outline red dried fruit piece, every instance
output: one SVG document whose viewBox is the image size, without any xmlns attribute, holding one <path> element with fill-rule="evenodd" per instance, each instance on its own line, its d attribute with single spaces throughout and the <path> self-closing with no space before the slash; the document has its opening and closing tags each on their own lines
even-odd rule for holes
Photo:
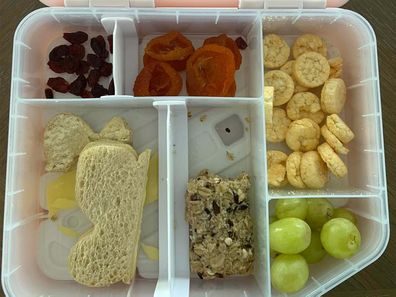
<svg viewBox="0 0 396 297">
<path fill-rule="evenodd" d="M 242 37 L 238 37 L 235 41 L 236 44 L 239 49 L 243 50 L 247 48 L 248 46 L 246 42 Z"/>
<path fill-rule="evenodd" d="M 108 95 L 108 90 L 103 87 L 102 85 L 96 84 L 91 90 L 92 95 L 96 98 L 98 98 L 102 96 Z"/>
<path fill-rule="evenodd" d="M 55 72 L 56 73 L 65 73 L 66 71 L 64 64 L 64 58 L 62 62 L 53 61 L 49 61 L 47 64 L 51 70 Z"/>
<path fill-rule="evenodd" d="M 67 73 L 72 74 L 76 72 L 79 67 L 80 63 L 80 60 L 77 58 L 73 56 L 68 56 L 64 59 L 63 64 L 65 69 Z"/>
<path fill-rule="evenodd" d="M 98 35 L 98 36 L 91 39 L 91 47 L 95 54 L 102 58 L 107 58 L 109 54 L 109 53 L 106 49 L 106 43 L 104 38 L 102 35 Z"/>
<path fill-rule="evenodd" d="M 98 69 L 102 66 L 104 62 L 101 58 L 94 54 L 88 54 L 87 56 L 87 60 L 90 65 L 94 68 Z"/>
<path fill-rule="evenodd" d="M 77 96 L 81 96 L 87 85 L 87 81 L 84 75 L 79 75 L 76 80 L 75 80 L 70 84 L 69 88 L 69 92 Z"/>
<path fill-rule="evenodd" d="M 76 70 L 76 74 L 78 75 L 85 74 L 89 72 L 90 66 L 88 62 L 84 61 L 80 61 L 78 69 Z"/>
<path fill-rule="evenodd" d="M 90 71 L 88 78 L 88 84 L 90 87 L 94 87 L 98 82 L 101 76 L 100 71 L 96 69 L 94 69 Z"/>
<path fill-rule="evenodd" d="M 87 90 L 84 90 L 82 94 L 81 95 L 82 98 L 93 98 L 93 96 L 91 92 Z"/>
<path fill-rule="evenodd" d="M 100 74 L 105 77 L 107 77 L 111 75 L 112 73 L 112 64 L 110 63 L 104 62 L 101 68 L 100 69 Z"/>
<path fill-rule="evenodd" d="M 85 57 L 85 47 L 79 44 L 73 44 L 69 46 L 69 53 L 70 55 L 75 57 L 81 60 Z"/>
<path fill-rule="evenodd" d="M 63 34 L 63 38 L 73 44 L 81 44 L 87 41 L 88 40 L 88 36 L 85 32 L 79 31 L 71 33 L 65 33 Z"/>
<path fill-rule="evenodd" d="M 60 45 L 51 50 L 51 51 L 49 54 L 49 60 L 52 61 L 60 62 L 63 58 L 69 54 L 69 47 L 66 45 Z"/>
<path fill-rule="evenodd" d="M 54 90 L 61 93 L 67 93 L 69 89 L 69 84 L 64 78 L 60 77 L 55 77 L 57 78 L 49 78 L 46 84 Z"/>
<path fill-rule="evenodd" d="M 109 35 L 107 38 L 109 45 L 109 49 L 111 54 L 113 54 L 113 35 Z"/>
<path fill-rule="evenodd" d="M 108 95 L 115 95 L 115 91 L 114 80 L 112 79 L 109 85 L 108 90 Z"/>
<path fill-rule="evenodd" d="M 46 89 L 45 90 L 45 97 L 48 99 L 53 99 L 54 97 L 54 95 L 52 89 L 48 88 Z"/>
</svg>

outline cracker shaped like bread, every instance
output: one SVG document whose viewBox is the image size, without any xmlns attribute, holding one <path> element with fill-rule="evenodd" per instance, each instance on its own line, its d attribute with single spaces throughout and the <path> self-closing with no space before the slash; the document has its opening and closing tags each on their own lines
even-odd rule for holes
<svg viewBox="0 0 396 297">
<path fill-rule="evenodd" d="M 95 226 L 82 236 L 69 253 L 69 270 L 74 279 L 81 284 L 92 287 L 104 287 L 121 281 L 128 284 L 134 279 L 136 268 L 136 260 L 141 227 L 142 215 L 146 192 L 147 175 L 151 152 L 147 150 L 138 156 L 134 149 L 129 145 L 109 140 L 101 140 L 87 144 L 81 153 L 77 164 L 76 187 L 76 200 L 82 210 Z"/>
</svg>

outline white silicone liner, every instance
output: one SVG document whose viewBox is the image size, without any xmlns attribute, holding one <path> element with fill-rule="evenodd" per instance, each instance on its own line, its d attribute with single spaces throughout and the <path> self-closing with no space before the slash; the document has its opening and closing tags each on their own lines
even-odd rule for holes
<svg viewBox="0 0 396 297">
<path fill-rule="evenodd" d="M 2 282 L 7 296 L 36 296 L 41 295 L 62 296 L 176 296 L 180 297 L 227 296 L 319 296 L 377 259 L 385 249 L 389 235 L 389 227 L 378 77 L 375 36 L 371 28 L 363 18 L 351 12 L 339 9 L 313 10 L 277 10 L 265 11 L 142 9 L 52 9 L 35 11 L 22 21 L 15 35 L 10 113 L 10 126 L 5 206 Z M 36 246 L 38 225 L 45 214 L 38 205 L 39 179 L 43 173 L 42 144 L 42 132 L 49 116 L 64 111 L 74 112 L 83 116 L 87 112 L 91 117 L 88 122 L 117 115 L 132 109 L 149 109 L 158 113 L 158 142 L 160 166 L 159 229 L 160 243 L 159 280 L 150 280 L 137 277 L 133 286 L 117 285 L 108 288 L 94 289 L 81 286 L 72 281 L 55 281 L 43 275 L 37 266 L 34 248 L 25 249 Z M 350 172 L 345 185 L 331 184 L 322 191 L 300 191 L 288 189 L 274 191 L 267 188 L 263 102 L 262 35 L 269 31 L 288 36 L 311 32 L 319 34 L 333 43 L 340 51 L 344 59 L 345 75 L 349 96 L 345 111 L 346 121 L 358 135 L 347 161 Z M 225 175 L 244 169 L 249 172 L 252 182 L 250 198 L 252 216 L 254 220 L 256 256 L 254 274 L 248 277 L 238 277 L 208 282 L 189 277 L 188 258 L 188 227 L 184 217 L 184 195 L 188 174 L 188 127 L 187 110 L 198 108 L 213 108 L 217 107 L 247 108 L 250 115 L 251 154 L 242 162 L 224 171 Z M 340 261 L 331 260 L 313 267 L 308 285 L 297 294 L 281 294 L 271 289 L 269 272 L 268 221 L 272 198 L 321 197 L 339 199 L 350 198 L 348 206 L 358 214 L 363 240 L 362 250 L 350 260 Z M 236 84 L 241 91 L 236 98 L 174 97 L 152 98 L 135 98 L 131 96 L 132 84 L 141 66 L 142 50 L 141 43 L 145 36 L 162 34 L 176 29 L 189 36 L 210 36 L 226 33 L 233 36 L 244 36 L 250 45 L 244 53 L 244 65 Z M 114 35 L 113 67 L 116 95 L 93 99 L 40 99 L 45 85 L 45 71 L 49 42 L 71 28 L 82 28 L 90 33 L 100 30 Z"/>
</svg>

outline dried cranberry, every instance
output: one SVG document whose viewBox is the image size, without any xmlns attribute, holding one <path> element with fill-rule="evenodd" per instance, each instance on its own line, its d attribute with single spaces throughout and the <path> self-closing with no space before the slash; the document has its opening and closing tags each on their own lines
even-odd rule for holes
<svg viewBox="0 0 396 297">
<path fill-rule="evenodd" d="M 108 95 L 108 90 L 103 87 L 102 85 L 96 84 L 91 90 L 92 95 L 96 98 L 98 98 L 102 96 Z"/>
<path fill-rule="evenodd" d="M 47 64 L 51 70 L 55 72 L 56 73 L 65 73 L 66 71 L 66 69 L 64 65 L 64 58 L 62 62 L 53 61 L 49 61 Z"/>
<path fill-rule="evenodd" d="M 84 61 L 80 61 L 79 65 L 75 73 L 78 75 L 85 74 L 89 72 L 90 66 L 88 62 Z"/>
<path fill-rule="evenodd" d="M 70 55 L 75 57 L 81 60 L 85 57 L 85 47 L 79 44 L 73 44 L 69 46 L 69 53 Z"/>
<path fill-rule="evenodd" d="M 63 38 L 73 44 L 81 44 L 87 41 L 88 40 L 88 36 L 85 32 L 79 31 L 71 33 L 65 33 L 63 34 Z"/>
<path fill-rule="evenodd" d="M 49 78 L 47 85 L 53 89 L 54 90 L 61 93 L 67 93 L 69 89 L 69 84 L 64 78 L 60 77 L 55 77 L 57 78 Z"/>
<path fill-rule="evenodd" d="M 72 74 L 76 72 L 79 67 L 80 63 L 80 60 L 77 58 L 73 56 L 67 56 L 64 60 L 64 66 L 67 73 Z"/>
<path fill-rule="evenodd" d="M 87 90 L 84 90 L 81 95 L 82 98 L 93 98 L 93 96 L 91 92 Z"/>
<path fill-rule="evenodd" d="M 113 54 L 113 35 L 109 35 L 107 38 L 109 45 L 109 49 L 111 54 Z"/>
<path fill-rule="evenodd" d="M 96 69 L 94 69 L 90 71 L 88 78 L 88 84 L 90 87 L 94 87 L 98 82 L 101 76 L 100 71 Z"/>
<path fill-rule="evenodd" d="M 48 99 L 53 99 L 54 97 L 54 95 L 52 89 L 48 88 L 46 89 L 45 90 L 45 97 Z"/>
<path fill-rule="evenodd" d="M 77 96 L 81 96 L 87 85 L 87 81 L 84 75 L 79 75 L 76 80 L 75 80 L 70 84 L 69 88 L 69 92 Z"/>
<path fill-rule="evenodd" d="M 108 89 L 108 95 L 115 95 L 115 90 L 114 81 L 113 78 L 110 82 Z"/>
<path fill-rule="evenodd" d="M 91 47 L 92 49 L 96 54 L 97 55 L 102 58 L 107 58 L 109 54 L 109 53 L 106 49 L 106 43 L 104 38 L 102 35 L 98 35 L 98 36 L 91 39 Z"/>
<path fill-rule="evenodd" d="M 104 62 L 100 57 L 99 57 L 94 54 L 88 54 L 87 56 L 87 60 L 90 65 L 94 68 L 100 69 Z"/>
<path fill-rule="evenodd" d="M 104 62 L 101 68 L 100 67 L 100 72 L 102 76 L 107 77 L 111 75 L 112 73 L 112 64 L 110 63 Z"/>
<path fill-rule="evenodd" d="M 245 40 L 242 37 L 238 37 L 235 41 L 238 48 L 242 50 L 246 49 L 248 45 L 247 44 Z"/>
<path fill-rule="evenodd" d="M 69 54 L 69 47 L 66 45 L 62 45 L 55 47 L 49 54 L 49 60 L 52 61 L 60 62 L 65 56 Z"/>
</svg>

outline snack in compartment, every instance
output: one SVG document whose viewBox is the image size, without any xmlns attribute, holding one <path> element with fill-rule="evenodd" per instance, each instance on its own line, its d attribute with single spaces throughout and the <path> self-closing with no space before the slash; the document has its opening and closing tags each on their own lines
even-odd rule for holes
<svg viewBox="0 0 396 297">
<path fill-rule="evenodd" d="M 253 236 L 253 225 L 249 210 L 249 202 L 248 191 L 250 187 L 249 175 L 242 173 L 235 179 L 225 178 L 211 174 L 204 170 L 195 178 L 190 180 L 187 187 L 186 200 L 186 216 L 190 230 L 190 265 L 192 272 L 197 273 L 201 279 L 211 279 L 239 275 L 246 275 L 252 272 L 254 259 Z"/>
<path fill-rule="evenodd" d="M 353 140 L 355 136 L 351 129 L 347 126 L 345 122 L 336 114 L 333 114 L 328 116 L 326 120 L 326 124 L 328 128 L 339 140 L 345 144 L 346 144 Z"/>
<path fill-rule="evenodd" d="M 285 111 L 281 108 L 275 107 L 273 110 L 272 120 L 272 124 L 266 124 L 266 140 L 269 142 L 281 142 L 285 140 L 288 129 L 291 122 L 289 118 L 287 116 Z"/>
<path fill-rule="evenodd" d="M 341 141 L 330 131 L 326 125 L 323 125 L 321 128 L 321 133 L 326 142 L 333 148 L 336 153 L 346 155 L 349 151 L 349 149 L 345 147 Z"/>
<path fill-rule="evenodd" d="M 305 34 L 300 36 L 295 40 L 295 41 L 292 47 L 292 51 L 294 59 L 296 59 L 303 54 L 309 52 L 315 52 L 320 54 L 324 57 L 327 57 L 327 47 L 325 42 L 320 36 L 311 34 Z"/>
<path fill-rule="evenodd" d="M 273 121 L 273 104 L 274 88 L 269 86 L 265 86 L 264 89 L 264 105 L 265 117 L 265 121 L 266 125 L 272 125 Z"/>
<path fill-rule="evenodd" d="M 166 34 L 152 39 L 147 45 L 145 49 L 144 62 L 144 66 L 146 66 L 153 62 L 162 62 L 167 63 L 175 69 L 175 70 L 180 71 L 185 70 L 186 66 L 187 60 L 194 52 L 194 48 L 190 40 L 180 33 L 181 32 L 173 31 Z"/>
<path fill-rule="evenodd" d="M 315 52 L 306 52 L 298 57 L 294 63 L 293 72 L 293 77 L 296 79 L 297 83 L 304 87 L 310 88 L 314 88 L 319 86 L 323 84 L 329 77 L 330 71 L 330 67 L 328 62 L 326 58 L 320 54 Z"/>
<path fill-rule="evenodd" d="M 294 93 L 309 91 L 307 90 L 309 89 L 298 84 L 293 76 L 293 69 L 295 61 L 296 60 L 290 60 L 284 64 L 279 70 L 286 72 L 287 74 L 291 76 L 294 82 Z"/>
<path fill-rule="evenodd" d="M 330 66 L 330 73 L 329 78 L 339 78 L 342 76 L 343 72 L 343 60 L 341 57 L 337 56 L 328 60 L 328 62 Z"/>
<path fill-rule="evenodd" d="M 275 34 L 269 34 L 264 37 L 263 44 L 263 50 L 264 66 L 271 69 L 279 67 L 286 63 L 290 55 L 290 48 L 286 42 L 283 38 Z"/>
<path fill-rule="evenodd" d="M 99 134 L 99 137 L 102 139 L 114 140 L 117 141 L 130 144 L 132 141 L 132 131 L 129 127 L 127 122 L 124 118 L 120 117 L 113 117 L 110 121 L 106 123 L 105 127 L 103 128 Z"/>
<path fill-rule="evenodd" d="M 65 44 L 54 47 L 49 54 L 49 60 L 47 64 L 52 71 L 59 74 L 67 73 L 78 75 L 70 82 L 66 81 L 63 77 L 52 77 L 48 79 L 47 84 L 51 89 L 45 89 L 45 96 L 48 100 L 54 98 L 53 90 L 57 92 L 64 93 L 68 92 L 76 96 L 83 98 L 87 98 L 100 97 L 106 95 L 112 95 L 115 93 L 104 87 L 98 83 L 100 77 L 107 77 L 111 75 L 113 68 L 112 63 L 108 63 L 109 52 L 106 48 L 106 41 L 102 35 L 98 35 L 90 40 L 90 44 L 94 54 L 90 54 L 86 55 L 86 51 L 84 44 L 88 39 L 88 34 L 80 31 L 63 34 L 63 38 L 72 44 Z M 90 71 L 91 66 L 98 73 L 94 83 Z M 87 84 L 92 90 L 86 90 Z M 87 80 L 86 74 L 90 73 Z M 108 38 L 111 47 L 110 40 L 113 40 Z"/>
<path fill-rule="evenodd" d="M 330 170 L 336 177 L 341 178 L 347 175 L 348 171 L 346 166 L 344 162 L 342 160 L 334 151 L 327 142 L 324 143 L 320 145 L 319 145 L 317 149 L 322 159 L 327 165 L 327 166 Z"/>
<path fill-rule="evenodd" d="M 45 171 L 54 171 L 67 172 L 75 164 L 80 153 L 87 144 L 92 141 L 98 139 L 98 135 L 94 132 L 84 120 L 79 117 L 69 113 L 60 113 L 53 117 L 46 125 L 44 133 L 44 145 L 43 143 L 45 162 L 46 162 Z"/>
<path fill-rule="evenodd" d="M 287 157 L 286 164 L 286 169 L 287 179 L 289 183 L 293 186 L 297 188 L 303 189 L 306 188 L 301 176 L 300 166 L 303 153 L 301 152 L 293 152 Z"/>
<path fill-rule="evenodd" d="M 226 47 L 227 48 L 231 50 L 234 56 L 235 62 L 235 66 L 236 70 L 239 70 L 242 62 L 242 57 L 239 49 L 236 43 L 233 39 L 229 37 L 225 34 L 221 34 L 221 35 L 215 37 L 211 37 L 206 39 L 203 44 L 203 46 L 210 44 L 215 44 Z"/>
<path fill-rule="evenodd" d="M 273 105 L 278 106 L 282 105 L 286 103 L 290 100 L 293 95 L 294 91 L 294 83 L 292 78 L 286 73 L 280 70 L 274 70 L 267 72 L 264 76 L 264 86 L 270 86 L 274 87 L 274 98 Z"/>
<path fill-rule="evenodd" d="M 127 284 L 131 283 L 135 275 L 136 267 L 136 261 L 142 215 L 146 194 L 147 175 L 151 151 L 147 150 L 138 156 L 136 152 L 130 145 L 108 140 L 101 140 L 87 145 L 80 155 L 77 166 L 76 187 L 76 199 L 80 207 L 94 225 L 92 229 L 85 233 L 72 248 L 69 254 L 69 270 L 73 278 L 81 284 L 93 287 L 104 287 L 121 281 Z"/>
<path fill-rule="evenodd" d="M 133 91 L 135 96 L 177 96 L 180 92 L 182 88 L 182 79 L 179 73 L 173 68 L 169 64 L 161 62 L 154 62 L 145 66 L 141 71 L 137 77 L 134 84 Z"/>
<path fill-rule="evenodd" d="M 323 111 L 329 114 L 336 114 L 340 113 L 344 106 L 346 99 L 346 88 L 345 84 L 343 80 L 339 78 L 332 78 L 325 82 L 321 92 L 321 106 Z"/>
<path fill-rule="evenodd" d="M 291 120 L 297 120 L 305 118 L 308 118 L 319 124 L 324 120 L 325 114 L 321 110 L 320 101 L 318 97 L 314 94 L 310 92 L 301 92 L 293 95 L 293 96 L 288 103 L 286 107 L 287 115 Z"/>
<path fill-rule="evenodd" d="M 187 61 L 186 78 L 187 91 L 190 96 L 227 96 L 234 87 L 235 83 L 235 60 L 233 52 L 228 48 L 214 44 L 209 44 L 197 49 Z"/>
<path fill-rule="evenodd" d="M 272 150 L 268 150 L 266 155 L 267 161 L 267 168 L 268 182 L 269 186 L 274 187 L 281 187 L 287 185 L 288 181 L 286 175 L 286 161 L 288 157 L 284 152 Z"/>
<path fill-rule="evenodd" d="M 319 144 L 320 136 L 320 128 L 317 123 L 312 120 L 308 118 L 302 118 L 304 119 L 294 121 L 291 123 L 287 131 L 285 140 L 288 147 L 294 151 L 300 151 L 305 152 L 315 150 Z"/>
<path fill-rule="evenodd" d="M 300 166 L 300 172 L 302 180 L 307 187 L 314 189 L 319 189 L 324 187 L 328 181 L 328 170 L 326 165 L 319 155 L 317 151 L 310 151 L 303 154 L 301 159 Z"/>
</svg>

